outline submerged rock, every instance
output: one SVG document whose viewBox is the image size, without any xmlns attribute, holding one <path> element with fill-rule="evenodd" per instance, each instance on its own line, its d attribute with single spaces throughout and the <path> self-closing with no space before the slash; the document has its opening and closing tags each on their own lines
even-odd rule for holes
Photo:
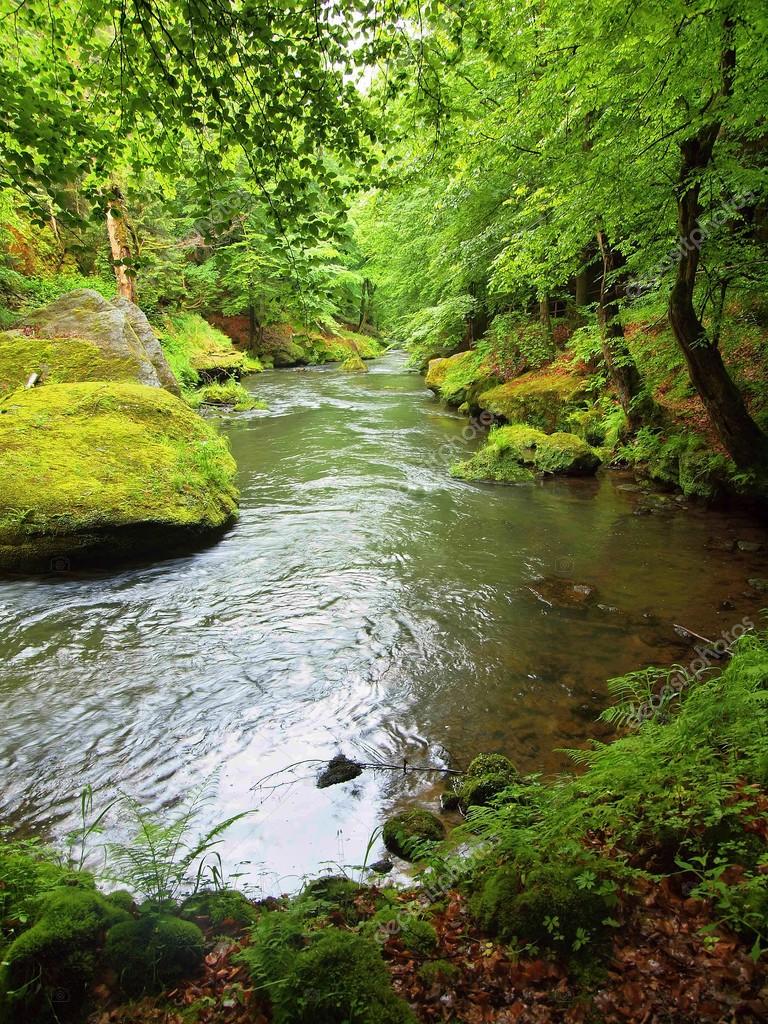
<svg viewBox="0 0 768 1024">
<path fill-rule="evenodd" d="M 316 785 L 321 789 L 351 781 L 362 774 L 363 768 L 356 762 L 348 758 L 344 754 L 339 754 L 330 760 L 324 770 L 319 774 Z"/>
<path fill-rule="evenodd" d="M 207 423 L 175 397 L 161 389 L 123 383 L 52 384 L 11 394 L 0 406 L 0 448 L 4 456 L 4 472 L 0 478 L 0 570 L 63 570 L 90 562 L 161 552 L 187 547 L 227 526 L 237 515 L 236 467 L 223 438 Z"/>
<path fill-rule="evenodd" d="M 23 333 L 35 335 L 30 340 L 30 351 L 42 339 L 56 340 L 56 345 L 51 350 L 50 374 L 53 381 L 61 382 L 101 379 L 132 379 L 141 384 L 152 387 L 163 387 L 178 394 L 178 385 L 151 327 L 140 309 L 128 300 L 109 301 L 93 289 L 79 289 L 66 294 L 26 317 L 22 323 Z M 97 348 L 100 355 L 96 362 L 109 374 L 103 378 L 94 377 L 85 363 L 81 368 L 70 366 L 57 370 L 55 355 L 58 351 L 66 364 L 68 344 L 89 342 Z M 108 371 L 111 365 L 115 366 L 114 374 Z"/>
<path fill-rule="evenodd" d="M 528 585 L 528 589 L 542 602 L 549 605 L 563 608 L 582 607 L 589 605 L 596 601 L 598 591 L 594 587 L 556 576 L 539 578 Z"/>
<path fill-rule="evenodd" d="M 522 482 L 534 479 L 534 473 L 574 475 L 593 475 L 602 461 L 594 450 L 577 435 L 560 432 L 549 434 L 523 424 L 515 424 L 493 430 L 482 448 L 469 459 L 451 467 L 451 474 L 459 479 L 504 482 Z"/>
</svg>

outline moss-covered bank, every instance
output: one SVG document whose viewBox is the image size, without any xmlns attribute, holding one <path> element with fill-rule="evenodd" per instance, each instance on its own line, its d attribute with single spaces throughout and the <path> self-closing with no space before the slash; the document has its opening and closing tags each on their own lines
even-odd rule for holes
<svg viewBox="0 0 768 1024">
<path fill-rule="evenodd" d="M 161 390 L 130 383 L 55 384 L 10 394 L 0 404 L 0 447 L 4 455 L 4 471 L 0 485 L 0 569 L 9 570 L 81 565 L 86 560 L 124 555 L 135 550 L 146 553 L 187 545 L 225 527 L 236 516 L 235 464 L 222 437 L 178 399 Z"/>
</svg>

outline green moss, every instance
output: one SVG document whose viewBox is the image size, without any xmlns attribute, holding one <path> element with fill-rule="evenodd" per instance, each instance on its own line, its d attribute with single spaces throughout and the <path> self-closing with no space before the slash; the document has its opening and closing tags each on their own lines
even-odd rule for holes
<svg viewBox="0 0 768 1024">
<path fill-rule="evenodd" d="M 368 367 L 360 356 L 355 354 L 346 358 L 339 368 L 342 372 L 352 372 L 350 373 L 361 372 L 365 373 L 368 372 Z"/>
<path fill-rule="evenodd" d="M 250 968 L 256 983 L 265 987 L 271 999 L 273 1024 L 416 1024 L 416 1019 L 406 1003 L 394 994 L 388 972 L 375 942 L 355 933 L 329 928 L 302 940 L 293 936 L 288 940 L 277 914 L 270 917 L 251 947 L 244 951 L 243 958 Z"/>
<path fill-rule="evenodd" d="M 602 934 L 609 911 L 608 901 L 602 893 L 583 886 L 584 865 L 557 862 L 538 864 L 528 871 L 515 864 L 507 864 L 490 871 L 470 901 L 470 910 L 486 932 L 506 942 L 535 945 L 542 948 L 577 949 Z"/>
<path fill-rule="evenodd" d="M 532 479 L 532 470 L 549 474 L 588 475 L 594 473 L 600 464 L 600 456 L 584 441 L 575 435 L 561 432 L 547 434 L 524 424 L 515 424 L 494 430 L 490 433 L 485 445 L 472 458 L 451 467 L 451 474 L 457 478 L 469 480 L 492 480 L 500 482 L 522 482 Z"/>
<path fill-rule="evenodd" d="M 68 556 L 107 545 L 121 548 L 118 530 L 143 526 L 167 540 L 189 532 L 219 529 L 236 515 L 235 465 L 224 440 L 205 422 L 176 398 L 160 389 L 125 383 L 50 385 L 12 394 L 0 404 L 0 448 L 4 454 L 4 472 L 0 486 L 0 568 L 38 564 L 59 554 Z"/>
<path fill-rule="evenodd" d="M 630 443 L 619 449 L 619 457 L 634 466 L 654 481 L 680 488 L 686 496 L 711 499 L 729 487 L 731 478 L 736 474 L 736 468 L 732 462 L 706 444 L 705 440 L 688 432 L 666 434 L 651 428 L 642 428 Z"/>
<path fill-rule="evenodd" d="M 471 350 L 457 353 L 449 357 L 430 360 L 425 380 L 426 385 L 449 404 L 469 409 L 476 404 L 479 395 L 498 385 L 501 382 L 485 361 L 481 353 L 475 350 Z"/>
<path fill-rule="evenodd" d="M 4 953 L 5 965 L 0 976 L 0 1004 L 10 1021 L 23 1020 L 29 1024 L 53 1021 L 76 1013 L 83 1000 L 96 966 L 103 937 L 108 928 L 126 920 L 128 915 L 94 890 L 67 887 L 52 891 L 41 904 L 34 924 L 14 941 Z"/>
<path fill-rule="evenodd" d="M 204 950 L 204 935 L 194 923 L 164 914 L 145 914 L 137 920 L 122 922 L 111 928 L 107 936 L 105 951 L 105 960 L 118 974 L 122 990 L 130 996 L 159 991 L 194 973 L 201 964 Z"/>
<path fill-rule="evenodd" d="M 497 753 L 481 753 L 471 761 L 465 773 L 468 778 L 477 778 L 492 773 L 506 772 L 517 777 L 517 770 L 513 762 L 505 755 Z"/>
<path fill-rule="evenodd" d="M 32 374 L 37 374 L 47 383 L 63 383 L 87 381 L 136 381 L 138 363 L 130 358 L 118 358 L 105 355 L 93 341 L 78 338 L 44 339 L 22 335 L 0 334 L 0 395 L 24 386 Z"/>
<path fill-rule="evenodd" d="M 237 380 L 232 379 L 222 382 L 214 382 L 205 385 L 194 392 L 195 400 L 194 404 L 228 406 L 239 412 L 267 408 L 266 403 L 256 400 Z"/>
<path fill-rule="evenodd" d="M 520 464 L 517 458 L 511 453 L 487 445 L 469 459 L 450 466 L 450 473 L 454 478 L 470 481 L 493 481 L 503 483 L 526 483 L 534 480 L 534 474 Z"/>
<path fill-rule="evenodd" d="M 399 813 L 386 821 L 383 828 L 383 842 L 388 851 L 406 860 L 415 860 L 419 856 L 421 844 L 439 842 L 445 837 L 445 828 L 441 820 L 435 815 L 425 809 L 414 809 Z"/>
<path fill-rule="evenodd" d="M 426 984 L 431 985 L 444 986 L 455 981 L 459 973 L 458 967 L 450 961 L 442 959 L 427 962 L 419 966 L 417 973 L 420 979 Z"/>
<path fill-rule="evenodd" d="M 243 927 L 254 923 L 258 918 L 258 912 L 243 894 L 237 890 L 223 889 L 214 891 L 197 893 L 187 898 L 182 905 L 179 914 L 182 919 L 206 923 L 214 929 L 231 926 Z"/>
<path fill-rule="evenodd" d="M 567 365 L 554 364 L 539 371 L 533 371 L 484 392 L 478 397 L 478 405 L 483 409 L 512 423 L 526 423 L 545 431 L 554 431 L 567 428 L 569 417 L 582 403 L 586 387 L 586 380 L 572 371 Z"/>
<path fill-rule="evenodd" d="M 413 915 L 406 915 L 401 919 L 400 936 L 404 946 L 408 949 L 420 955 L 425 955 L 433 951 L 437 945 L 437 931 L 431 923 Z"/>
<path fill-rule="evenodd" d="M 343 876 L 327 876 L 312 880 L 304 888 L 301 895 L 303 900 L 307 901 L 309 908 L 306 913 L 311 917 L 327 910 L 338 915 L 349 925 L 356 925 L 361 917 L 356 905 L 357 898 L 366 891 L 365 887 Z"/>
</svg>

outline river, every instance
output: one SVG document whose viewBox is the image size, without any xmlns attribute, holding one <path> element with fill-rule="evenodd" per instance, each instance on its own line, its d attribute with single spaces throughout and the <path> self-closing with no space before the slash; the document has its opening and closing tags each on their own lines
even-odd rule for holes
<svg viewBox="0 0 768 1024">
<path fill-rule="evenodd" d="M 0 682 L 0 815 L 22 831 L 34 827 L 56 838 L 76 824 L 80 789 L 91 784 L 99 807 L 120 791 L 154 810 L 168 812 L 194 788 L 206 784 L 211 800 L 200 813 L 203 825 L 250 808 L 220 847 L 226 866 L 266 892 L 294 890 L 303 876 L 332 864 L 358 865 L 370 834 L 390 806 L 415 794 L 434 805 L 437 790 L 426 775 L 368 771 L 353 784 L 321 791 L 315 788 L 316 763 L 340 750 L 360 760 L 461 766 L 479 750 L 504 750 L 526 771 L 555 771 L 566 763 L 558 749 L 584 743 L 606 701 L 605 678 L 653 662 L 690 661 L 695 655 L 675 636 L 673 622 L 714 637 L 757 615 L 757 603 L 745 594 L 747 576 L 767 576 L 766 555 L 724 550 L 735 542 L 764 540 L 758 524 L 742 515 L 711 512 L 636 491 L 626 473 L 602 472 L 596 480 L 550 480 L 538 485 L 495 487 L 454 482 L 446 471 L 452 456 L 475 449 L 464 419 L 436 402 L 397 352 L 374 362 L 368 375 L 345 375 L 333 367 L 268 372 L 247 380 L 269 411 L 221 417 L 240 469 L 242 519 L 218 544 L 193 555 L 112 572 L 0 583 L 2 678 Z M 570 580 L 595 589 L 589 605 L 563 607 L 534 594 L 540 576 L 552 587 Z M 107 835 L 128 827 L 117 810 L 106 819 Z"/>
</svg>

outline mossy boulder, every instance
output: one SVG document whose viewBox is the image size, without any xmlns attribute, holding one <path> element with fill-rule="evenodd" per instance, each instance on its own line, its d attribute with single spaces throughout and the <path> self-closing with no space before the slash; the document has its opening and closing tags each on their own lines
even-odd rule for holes
<svg viewBox="0 0 768 1024">
<path fill-rule="evenodd" d="M 368 372 L 368 368 L 362 358 L 357 354 L 353 354 L 343 361 L 340 366 L 339 369 L 344 372 L 355 373 L 359 372 L 366 373 Z"/>
<path fill-rule="evenodd" d="M 0 974 L 0 1020 L 9 1023 L 23 1021 L 27 1024 L 44 1024 L 77 1016 L 96 968 L 103 942 L 108 929 L 128 921 L 130 915 L 93 890 L 74 887 L 65 887 L 53 891 L 42 901 L 33 924 L 16 939 L 3 954 L 4 965 Z"/>
<path fill-rule="evenodd" d="M 522 482 L 533 479 L 533 473 L 573 475 L 581 476 L 594 474 L 601 463 L 600 457 L 585 441 L 573 434 L 562 432 L 548 434 L 524 424 L 516 424 L 492 430 L 485 444 L 472 458 L 450 467 L 452 475 L 460 479 L 505 482 Z"/>
<path fill-rule="evenodd" d="M 605 931 L 605 921 L 610 912 L 610 900 L 601 890 L 584 886 L 585 866 L 581 864 L 565 861 L 553 861 L 528 867 L 515 864 L 507 864 L 490 870 L 481 881 L 479 887 L 470 900 L 470 910 L 485 932 L 505 942 L 532 943 L 542 948 L 575 949 L 598 937 Z"/>
<path fill-rule="evenodd" d="M 270 994 L 273 1024 L 339 1024 L 344 1021 L 359 1024 L 416 1024 L 416 1018 L 406 1003 L 393 992 L 389 974 L 375 942 L 358 934 L 334 928 L 328 928 L 312 936 L 303 948 L 295 949 L 284 947 L 279 977 L 266 977 L 259 972 L 257 978 Z"/>
<path fill-rule="evenodd" d="M 361 916 L 356 903 L 357 899 L 369 889 L 344 876 L 336 875 L 334 876 L 322 876 L 307 883 L 301 894 L 302 899 L 308 903 L 307 915 L 311 917 L 327 911 L 340 917 L 348 925 L 358 924 Z"/>
<path fill-rule="evenodd" d="M 202 962 L 204 950 L 204 936 L 199 927 L 192 922 L 171 915 L 147 913 L 135 920 L 118 923 L 107 934 L 104 956 L 107 964 L 117 972 L 121 987 L 126 995 L 133 997 L 146 993 L 158 992 L 195 973 Z"/>
<path fill-rule="evenodd" d="M 411 809 L 397 814 L 387 820 L 383 828 L 383 842 L 389 852 L 406 860 L 415 860 L 418 856 L 418 849 L 422 844 L 440 842 L 445 836 L 445 828 L 441 820 L 434 814 L 424 809 Z"/>
<path fill-rule="evenodd" d="M 485 391 L 478 396 L 477 403 L 480 408 L 511 423 L 526 423 L 547 432 L 567 429 L 570 416 L 583 404 L 586 392 L 587 380 L 573 370 L 569 363 L 557 362 L 540 370 L 532 371 Z"/>
<path fill-rule="evenodd" d="M 499 378 L 484 360 L 481 354 L 474 350 L 467 350 L 447 357 L 433 359 L 429 362 L 425 380 L 426 386 L 451 405 L 459 407 L 461 411 L 470 412 L 476 405 L 481 394 L 501 384 Z"/>
<path fill-rule="evenodd" d="M 0 485 L 0 570 L 41 569 L 76 566 L 88 561 L 188 547 L 224 528 L 236 515 L 235 465 L 225 442 L 214 429 L 178 399 L 163 390 L 129 383 L 85 383 L 52 385 L 16 392 L 0 402 L 0 445 L 4 458 L 4 471 Z"/>
<path fill-rule="evenodd" d="M 130 382 L 136 380 L 136 364 L 133 359 L 106 354 L 91 340 L 78 338 L 46 339 L 15 333 L 0 333 L 0 396 L 25 386 L 34 374 L 40 383 L 63 383 L 97 381 L 115 381 Z"/>
<path fill-rule="evenodd" d="M 141 310 L 126 300 L 109 301 L 93 289 L 78 289 L 62 296 L 41 309 L 28 315 L 22 322 L 23 332 L 41 339 L 54 339 L 61 343 L 71 339 L 78 342 L 89 341 L 98 347 L 104 361 L 116 360 L 121 366 L 121 372 L 130 366 L 131 379 L 146 386 L 163 387 L 178 394 L 178 384 L 166 360 L 159 343 Z M 68 376 L 68 380 L 96 379 L 91 376 L 81 377 Z M 51 373 L 56 374 L 56 366 L 54 362 L 50 366 Z M 117 379 L 110 375 L 106 379 Z"/>
<path fill-rule="evenodd" d="M 232 378 L 222 382 L 214 382 L 206 384 L 194 392 L 195 404 L 223 407 L 238 412 L 242 412 L 266 408 L 266 404 L 254 398 L 239 381 Z"/>
<path fill-rule="evenodd" d="M 219 890 L 199 892 L 187 898 L 182 905 L 178 915 L 183 919 L 192 921 L 200 926 L 210 927 L 215 930 L 238 930 L 254 923 L 259 915 L 257 910 L 244 894 L 235 889 L 223 889 Z"/>
<path fill-rule="evenodd" d="M 520 775 L 512 761 L 504 755 L 495 753 L 479 755 L 470 763 L 459 791 L 460 804 L 465 810 L 472 806 L 487 806 L 503 791 L 520 780 Z"/>
</svg>

